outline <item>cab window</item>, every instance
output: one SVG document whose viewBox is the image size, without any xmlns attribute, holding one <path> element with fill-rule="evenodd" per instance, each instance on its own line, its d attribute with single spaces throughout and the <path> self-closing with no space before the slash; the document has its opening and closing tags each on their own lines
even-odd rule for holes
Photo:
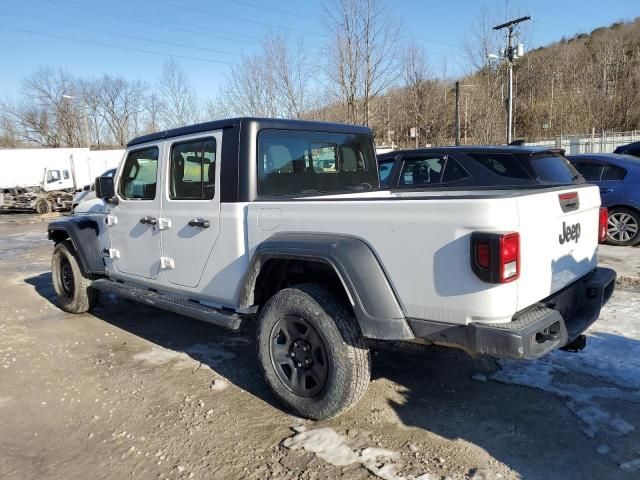
<svg viewBox="0 0 640 480">
<path fill-rule="evenodd" d="M 258 195 L 271 197 L 276 196 L 307 195 L 322 193 L 366 190 L 379 187 L 378 172 L 371 138 L 367 135 L 311 131 L 265 129 L 258 134 Z"/>
<path fill-rule="evenodd" d="M 626 175 L 626 170 L 620 167 L 613 165 L 608 164 L 604 166 L 602 176 L 602 181 L 618 181 L 623 180 Z"/>
<path fill-rule="evenodd" d="M 216 144 L 214 137 L 197 140 L 174 144 L 171 150 L 169 197 L 174 200 L 209 200 L 214 198 L 215 190 Z"/>
<path fill-rule="evenodd" d="M 47 173 L 47 183 L 52 183 L 61 180 L 60 174 L 60 170 L 48 170 Z"/>
<path fill-rule="evenodd" d="M 380 183 L 381 187 L 388 187 L 391 179 L 391 173 L 393 168 L 394 162 L 393 160 L 389 160 L 391 161 L 379 162 L 378 166 L 380 179 Z"/>
<path fill-rule="evenodd" d="M 467 155 L 473 159 L 484 167 L 490 170 L 495 174 L 504 177 L 516 179 L 530 179 L 530 177 L 514 156 L 510 154 L 496 153 L 484 153 L 478 154 L 470 153 Z"/>
<path fill-rule="evenodd" d="M 400 186 L 414 186 L 437 185 L 454 182 L 464 179 L 467 175 L 455 160 L 445 157 L 431 157 L 433 158 L 410 159 L 405 160 L 403 166 L 400 176 L 399 183 Z"/>
<path fill-rule="evenodd" d="M 159 151 L 157 147 L 151 147 L 144 149 L 136 150 L 129 152 L 124 166 L 119 185 L 119 193 L 121 197 L 125 199 L 146 200 L 155 200 L 157 179 L 157 168 Z"/>
<path fill-rule="evenodd" d="M 576 162 L 572 164 L 580 174 L 584 177 L 586 181 L 600 181 L 603 168 L 603 165 L 599 163 L 585 162 Z"/>
</svg>

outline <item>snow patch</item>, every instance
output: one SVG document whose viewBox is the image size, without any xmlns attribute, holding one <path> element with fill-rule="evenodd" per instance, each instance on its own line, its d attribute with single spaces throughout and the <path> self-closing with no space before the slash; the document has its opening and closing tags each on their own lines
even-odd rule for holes
<svg viewBox="0 0 640 480">
<path fill-rule="evenodd" d="M 620 469 L 626 472 L 640 472 L 640 458 L 638 458 L 633 460 L 623 463 L 620 465 Z"/>
<path fill-rule="evenodd" d="M 174 362 L 175 368 L 202 368 L 215 367 L 223 361 L 235 358 L 235 354 L 226 350 L 222 347 L 218 345 L 202 344 L 195 344 L 186 348 L 181 352 L 168 349 L 155 345 L 150 350 L 133 355 L 135 360 L 142 361 L 154 365 L 160 365 Z"/>
<path fill-rule="evenodd" d="M 358 463 L 378 478 L 385 480 L 435 480 L 431 473 L 424 473 L 418 476 L 411 475 L 403 476 L 397 472 L 398 466 L 394 463 L 400 456 L 399 452 L 379 448 L 369 447 L 357 450 L 352 449 L 347 443 L 345 437 L 328 427 L 302 431 L 284 440 L 283 446 L 292 450 L 303 449 L 313 453 L 329 464 L 340 467 Z"/>
<path fill-rule="evenodd" d="M 557 350 L 536 361 L 524 361 L 502 360 L 498 362 L 501 369 L 489 378 L 499 382 L 534 387 L 567 399 L 566 405 L 584 424 L 583 432 L 590 438 L 603 431 L 618 435 L 624 435 L 635 431 L 635 427 L 606 405 L 608 398 L 640 403 L 640 303 L 635 295 L 620 290 L 603 310 L 599 321 L 594 324 L 588 338 L 586 349 L 576 354 Z M 594 382 L 595 386 L 584 386 Z"/>
</svg>

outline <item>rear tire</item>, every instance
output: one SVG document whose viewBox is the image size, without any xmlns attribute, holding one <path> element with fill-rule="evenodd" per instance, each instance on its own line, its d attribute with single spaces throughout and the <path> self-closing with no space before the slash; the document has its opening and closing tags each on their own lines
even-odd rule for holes
<svg viewBox="0 0 640 480">
<path fill-rule="evenodd" d="M 57 295 L 59 305 L 61 309 L 70 313 L 83 313 L 89 311 L 95 304 L 98 298 L 99 292 L 91 288 L 91 278 L 83 272 L 76 253 L 71 243 L 67 240 L 57 244 L 54 249 L 51 269 L 54 289 Z"/>
<path fill-rule="evenodd" d="M 34 207 L 37 213 L 40 214 L 44 214 L 51 213 L 53 209 L 52 210 L 52 206 L 50 202 L 44 199 L 39 199 L 36 203 Z"/>
<path fill-rule="evenodd" d="M 370 354 L 364 338 L 353 315 L 333 294 L 323 287 L 315 284 L 304 284 L 279 291 L 266 303 L 260 315 L 258 330 L 258 353 L 262 372 L 269 387 L 283 404 L 300 416 L 311 419 L 320 420 L 336 416 L 346 411 L 357 403 L 367 390 L 370 378 Z"/>
<path fill-rule="evenodd" d="M 617 207 L 609 210 L 608 214 L 607 231 L 607 243 L 618 246 L 632 246 L 640 243 L 640 214 L 638 211 L 622 207 Z"/>
</svg>

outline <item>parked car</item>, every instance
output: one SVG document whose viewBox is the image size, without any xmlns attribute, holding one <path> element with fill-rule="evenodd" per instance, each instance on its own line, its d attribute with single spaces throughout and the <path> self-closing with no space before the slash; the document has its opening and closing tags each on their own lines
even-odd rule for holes
<svg viewBox="0 0 640 480">
<path fill-rule="evenodd" d="M 82 191 L 76 194 L 73 199 L 72 208 L 72 212 L 76 212 L 76 207 L 81 203 L 96 199 L 95 192 L 95 182 L 89 185 L 85 185 Z M 101 176 L 107 176 L 112 177 L 115 175 L 116 169 L 110 169 L 102 174 Z"/>
<path fill-rule="evenodd" d="M 77 214 L 48 223 L 48 237 L 53 241 L 52 282 L 61 308 L 74 314 L 91 310 L 101 290 L 231 329 L 256 322 L 259 367 L 269 387 L 287 407 L 303 417 L 322 419 L 337 415 L 354 405 L 368 389 L 371 363 L 368 339 L 417 342 L 460 348 L 469 353 L 532 360 L 560 347 L 576 352 L 585 347 L 584 331 L 594 322 L 615 288 L 615 271 L 597 266 L 598 240 L 605 233 L 598 188 L 592 185 L 541 186 L 477 192 L 461 186 L 454 195 L 380 190 L 372 130 L 359 126 L 277 119 L 240 118 L 206 123 L 133 138 L 114 177 L 99 177 L 95 194 L 107 207 L 102 213 Z"/>
<path fill-rule="evenodd" d="M 515 146 L 460 146 L 458 147 L 436 147 L 412 150 L 405 150 L 379 155 L 378 159 L 381 186 L 388 188 L 455 187 L 497 187 L 548 184 L 562 185 L 585 182 L 580 175 L 565 158 L 562 150 Z"/>
<path fill-rule="evenodd" d="M 629 155 L 637 157 L 640 157 L 640 141 L 635 142 L 620 146 L 615 149 L 613 153 L 620 154 Z"/>
<path fill-rule="evenodd" d="M 629 155 L 609 154 L 583 154 L 567 156 L 569 160 L 588 182 L 596 184 L 600 187 L 602 206 L 608 208 L 607 243 L 623 246 L 635 245 L 640 243 L 640 159 Z"/>
</svg>

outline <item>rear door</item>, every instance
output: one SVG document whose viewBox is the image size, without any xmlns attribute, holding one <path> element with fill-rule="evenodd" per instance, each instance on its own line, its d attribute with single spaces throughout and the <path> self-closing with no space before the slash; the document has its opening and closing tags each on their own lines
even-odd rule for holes
<svg viewBox="0 0 640 480">
<path fill-rule="evenodd" d="M 628 172 L 624 168 L 610 164 L 605 163 L 600 181 L 596 182 L 600 188 L 601 195 L 603 206 L 622 205 L 627 204 L 632 188 L 623 186 L 623 180 Z"/>
<path fill-rule="evenodd" d="M 163 231 L 163 255 L 167 260 L 166 278 L 169 283 L 187 287 L 197 287 L 205 266 L 212 252 L 219 234 L 220 208 L 219 177 L 222 131 L 217 131 L 195 136 L 184 137 L 167 142 L 168 158 L 166 169 L 166 179 L 162 202 L 162 217 L 164 222 L 170 222 L 170 226 Z"/>
<path fill-rule="evenodd" d="M 598 188 L 594 186 L 581 186 L 576 188 L 558 189 L 546 189 L 537 194 L 533 191 L 527 195 L 516 197 L 520 222 L 519 229 L 521 240 L 521 275 L 518 281 L 518 308 L 520 309 L 540 300 L 561 289 L 594 269 L 597 265 L 598 231 L 600 198 Z"/>
</svg>

